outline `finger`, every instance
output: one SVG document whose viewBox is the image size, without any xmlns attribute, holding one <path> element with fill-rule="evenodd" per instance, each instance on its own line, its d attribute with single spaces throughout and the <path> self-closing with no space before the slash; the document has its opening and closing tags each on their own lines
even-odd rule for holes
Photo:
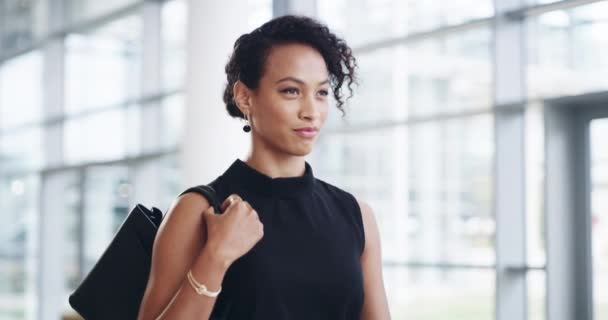
<svg viewBox="0 0 608 320">
<path fill-rule="evenodd" d="M 221 210 L 224 211 L 235 203 L 240 202 L 238 201 L 243 200 L 237 194 L 233 194 L 226 198 L 226 200 L 222 203 L 221 208 Z"/>
<path fill-rule="evenodd" d="M 248 201 L 243 200 L 243 202 L 245 205 L 247 210 L 249 211 L 254 210 Z"/>
<path fill-rule="evenodd" d="M 214 216 L 215 214 L 215 212 L 213 206 L 209 206 L 208 208 L 203 211 L 203 217 L 204 215 L 205 219 L 209 219 L 208 215 L 209 216 Z"/>
</svg>

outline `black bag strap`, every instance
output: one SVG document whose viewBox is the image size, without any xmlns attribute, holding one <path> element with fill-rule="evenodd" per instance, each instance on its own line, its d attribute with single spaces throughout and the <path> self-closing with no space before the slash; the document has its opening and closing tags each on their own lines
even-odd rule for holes
<svg viewBox="0 0 608 320">
<path fill-rule="evenodd" d="M 207 185 L 199 185 L 187 189 L 178 196 L 191 192 L 197 193 L 201 195 L 206 198 L 213 207 L 215 211 L 215 213 L 220 214 L 221 212 L 221 205 L 218 198 L 217 194 L 211 186 Z"/>
</svg>

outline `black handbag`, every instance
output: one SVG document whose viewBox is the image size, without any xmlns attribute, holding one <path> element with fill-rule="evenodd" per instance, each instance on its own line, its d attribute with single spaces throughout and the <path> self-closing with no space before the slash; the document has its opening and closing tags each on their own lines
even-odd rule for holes
<svg viewBox="0 0 608 320">
<path fill-rule="evenodd" d="M 141 204 L 137 204 L 128 215 L 107 248 L 91 270 L 69 298 L 69 302 L 73 309 L 87 320 L 103 319 L 130 320 L 136 319 L 147 283 L 150 270 L 153 243 L 159 226 L 163 218 L 163 214 L 159 209 L 154 207 L 150 210 Z M 214 189 L 208 185 L 201 185 L 187 189 L 181 193 L 196 192 L 205 197 L 214 208 L 216 213 L 220 213 L 220 205 Z"/>
</svg>

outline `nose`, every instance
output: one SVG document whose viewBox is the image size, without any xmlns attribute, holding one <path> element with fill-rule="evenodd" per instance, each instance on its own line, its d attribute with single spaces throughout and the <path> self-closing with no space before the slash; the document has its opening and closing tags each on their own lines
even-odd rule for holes
<svg viewBox="0 0 608 320">
<path fill-rule="evenodd" d="M 307 99 L 303 99 L 299 115 L 300 118 L 305 119 L 311 121 L 313 121 L 320 117 L 320 102 L 313 98 L 305 98 Z"/>
</svg>

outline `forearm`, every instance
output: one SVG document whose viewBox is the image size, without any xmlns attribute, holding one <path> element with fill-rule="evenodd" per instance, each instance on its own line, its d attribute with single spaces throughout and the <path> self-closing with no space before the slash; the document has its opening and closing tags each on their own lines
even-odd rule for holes
<svg viewBox="0 0 608 320">
<path fill-rule="evenodd" d="M 184 277 L 180 288 L 169 305 L 160 316 L 156 318 L 157 320 L 168 319 L 208 319 L 212 311 L 215 304 L 216 298 L 209 297 L 204 295 L 198 295 L 191 286 L 187 278 L 188 277 Z M 225 274 L 229 265 L 228 263 L 224 262 L 214 253 L 212 249 L 205 247 L 195 261 L 191 268 L 193 276 L 198 282 L 203 284 L 211 291 L 217 291 L 220 287 Z"/>
</svg>

